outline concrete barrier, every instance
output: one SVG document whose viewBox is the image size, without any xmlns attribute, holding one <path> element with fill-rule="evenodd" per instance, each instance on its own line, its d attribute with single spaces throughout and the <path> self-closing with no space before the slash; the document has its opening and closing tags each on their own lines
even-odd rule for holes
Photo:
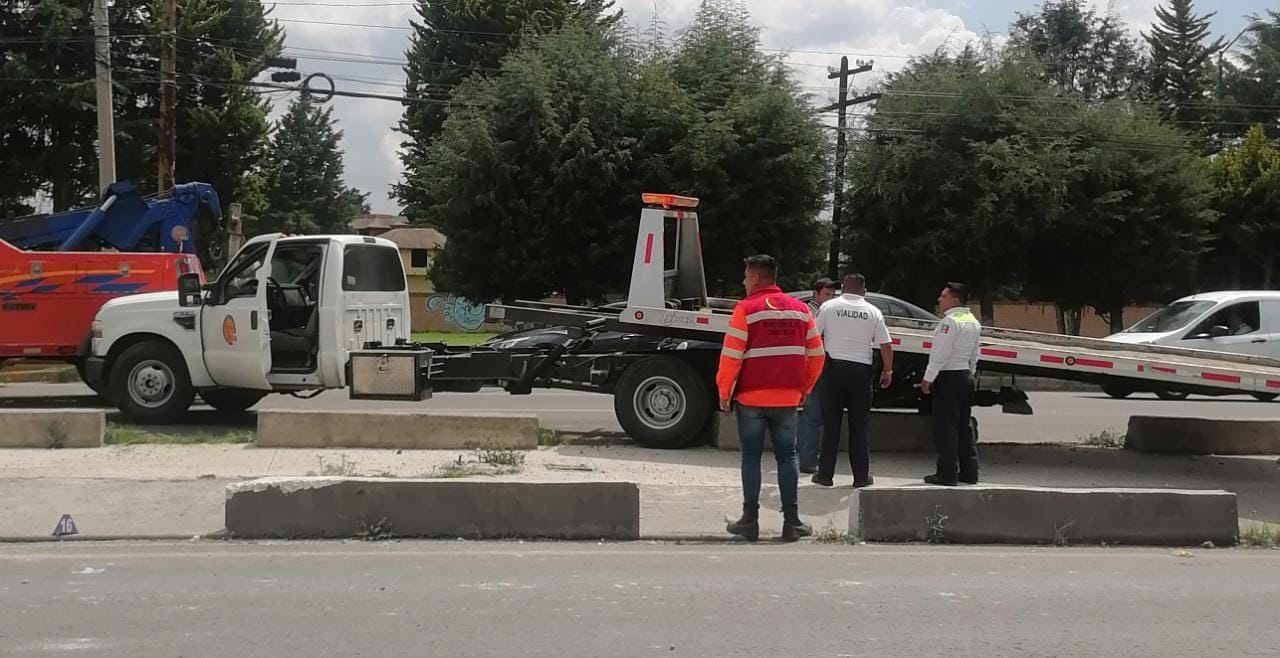
<svg viewBox="0 0 1280 658">
<path fill-rule="evenodd" d="M 1231 492 L 1151 489 L 1084 489 L 977 486 L 947 487 L 914 486 L 910 487 L 873 487 L 855 491 L 850 498 L 850 536 L 861 540 L 888 542 L 917 541 L 945 543 L 1078 544 L 1106 544 L 1196 546 L 1210 540 L 1217 546 L 1233 546 L 1238 540 L 1237 496 Z"/>
<path fill-rule="evenodd" d="M 630 540 L 639 539 L 639 488 L 635 483 L 619 482 L 557 483 L 366 478 L 266 478 L 227 485 L 225 511 L 226 530 L 235 538 L 344 538 L 375 535 L 401 537 L 491 539 L 511 538 L 600 539 Z"/>
<path fill-rule="evenodd" d="M 1237 420 L 1140 416 L 1132 416 L 1129 421 L 1125 442 L 1126 449 L 1152 454 L 1209 454 L 1232 455 L 1280 454 L 1280 419 L 1264 420 Z"/>
<path fill-rule="evenodd" d="M 494 447 L 533 449 L 537 447 L 539 427 L 536 415 L 489 413 L 482 415 L 469 415 L 412 411 L 401 412 L 268 410 L 258 412 L 257 445 L 261 447 L 292 448 L 375 448 L 410 449 L 452 449 Z"/>
<path fill-rule="evenodd" d="M 871 452 L 890 453 L 933 452 L 935 448 L 931 416 L 907 412 L 877 412 L 873 411 L 871 415 L 869 435 Z M 739 439 L 735 413 L 720 413 L 716 446 L 722 450 L 739 450 Z M 848 425 L 847 417 L 842 426 L 840 451 L 847 452 L 848 442 Z M 970 419 L 976 435 L 978 430 L 977 419 Z M 771 450 L 771 443 L 766 439 L 766 450 Z"/>
<path fill-rule="evenodd" d="M 106 423 L 104 410 L 83 410 L 61 409 L 57 410 L 10 410 L 0 411 L 0 448 L 94 448 L 103 446 Z"/>
</svg>

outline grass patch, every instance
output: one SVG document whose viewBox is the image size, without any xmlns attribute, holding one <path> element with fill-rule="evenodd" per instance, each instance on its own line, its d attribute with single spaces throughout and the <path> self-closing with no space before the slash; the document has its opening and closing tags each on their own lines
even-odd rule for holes
<svg viewBox="0 0 1280 658">
<path fill-rule="evenodd" d="M 476 457 L 479 462 L 493 466 L 504 467 L 522 468 L 527 457 L 521 452 L 508 448 L 490 448 L 476 450 Z"/>
<path fill-rule="evenodd" d="M 833 522 L 829 521 L 826 526 L 814 531 L 813 542 L 823 544 L 845 544 L 849 542 L 849 536 L 846 532 L 835 526 Z"/>
<path fill-rule="evenodd" d="M 344 453 L 339 455 L 338 461 L 331 461 L 322 456 L 317 458 L 318 471 L 308 471 L 307 476 L 348 477 L 352 477 L 357 476 L 355 461 L 351 459 Z"/>
<path fill-rule="evenodd" d="M 460 455 L 453 461 L 438 467 L 426 477 L 452 479 L 476 476 L 496 476 L 522 473 L 526 457 L 523 453 L 507 448 L 496 449 L 479 449 L 470 455 Z"/>
<path fill-rule="evenodd" d="M 1257 522 L 1248 522 L 1243 524 L 1240 529 L 1240 543 L 1244 546 L 1258 548 L 1275 548 L 1280 547 L 1280 525 Z"/>
<path fill-rule="evenodd" d="M 104 441 L 106 445 L 129 445 L 152 444 L 181 445 L 212 444 L 247 444 L 254 442 L 255 434 L 249 430 L 200 431 L 173 433 L 152 432 L 135 426 L 109 424 L 106 430 Z"/>
<path fill-rule="evenodd" d="M 563 441 L 563 437 L 558 430 L 547 428 L 539 428 L 538 435 L 538 446 L 551 447 L 562 445 Z"/>
<path fill-rule="evenodd" d="M 1108 429 L 1093 433 L 1083 438 L 1086 446 L 1095 447 L 1117 449 L 1123 449 L 1125 446 L 1125 434 L 1114 430 Z"/>
<path fill-rule="evenodd" d="M 486 332 L 419 332 L 412 334 L 413 341 L 421 343 L 444 343 L 448 345 L 467 346 L 477 346 L 497 334 Z"/>
</svg>

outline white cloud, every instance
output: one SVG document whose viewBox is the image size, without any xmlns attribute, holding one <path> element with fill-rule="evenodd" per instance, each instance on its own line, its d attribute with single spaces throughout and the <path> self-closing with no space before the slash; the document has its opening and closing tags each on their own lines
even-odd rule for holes
<svg viewBox="0 0 1280 658">
<path fill-rule="evenodd" d="M 900 69 L 912 55 L 924 54 L 944 45 L 960 46 L 979 37 L 960 17 L 929 2 L 894 0 L 749 0 L 754 22 L 763 28 L 762 39 L 766 48 L 787 49 L 801 84 L 822 103 L 835 91 L 835 82 L 827 80 L 826 66 L 838 66 L 841 53 L 853 59 L 873 59 L 878 73 Z M 410 31 L 286 22 L 288 55 L 299 57 L 299 69 L 304 73 L 323 71 L 335 77 L 339 88 L 394 95 L 401 93 L 404 74 L 399 65 L 409 44 Z M 331 103 L 345 137 L 347 183 L 369 193 L 374 211 L 397 212 L 397 204 L 388 197 L 390 187 L 402 175 L 399 155 L 401 136 L 394 131 L 402 110 L 398 102 L 336 98 Z M 412 7 L 331 7 L 278 5 L 273 15 L 279 19 L 382 25 L 406 28 L 414 15 Z M 673 32 L 688 24 L 700 0 L 657 0 L 656 7 L 662 19 Z M 646 26 L 655 8 L 655 0 L 621 0 L 620 5 L 633 23 Z M 297 50 L 302 48 L 379 57 L 385 64 L 356 63 L 331 59 L 352 59 L 350 55 Z M 1124 6 L 1141 5 L 1149 15 L 1150 0 L 1129 0 Z M 874 74 L 856 78 L 855 87 L 876 79 Z M 287 103 L 276 100 L 277 112 Z"/>
</svg>

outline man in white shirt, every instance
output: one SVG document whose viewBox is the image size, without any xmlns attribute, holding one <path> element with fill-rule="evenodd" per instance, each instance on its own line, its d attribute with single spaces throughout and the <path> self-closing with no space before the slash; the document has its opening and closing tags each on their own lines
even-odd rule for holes
<svg viewBox="0 0 1280 658">
<path fill-rule="evenodd" d="M 881 388 L 888 388 L 892 380 L 893 355 L 890 336 L 882 313 L 865 299 L 865 276 L 851 273 L 844 278 L 842 295 L 827 302 L 820 310 L 816 323 L 827 354 L 822 391 L 823 439 L 818 471 L 811 481 L 822 486 L 832 486 L 845 410 L 849 413 L 849 456 L 856 489 L 874 483 L 869 471 L 869 446 L 868 437 L 872 387 L 873 347 L 880 347 L 883 365 L 880 381 Z"/>
<path fill-rule="evenodd" d="M 978 454 L 970 420 L 973 383 L 980 349 L 981 325 L 967 306 L 969 293 L 966 285 L 952 282 L 947 284 L 939 296 L 938 307 L 945 314 L 935 331 L 928 364 L 921 386 L 922 393 L 932 396 L 932 412 L 938 457 L 936 473 L 924 478 L 926 483 L 944 486 L 955 486 L 960 482 L 978 484 Z"/>
</svg>

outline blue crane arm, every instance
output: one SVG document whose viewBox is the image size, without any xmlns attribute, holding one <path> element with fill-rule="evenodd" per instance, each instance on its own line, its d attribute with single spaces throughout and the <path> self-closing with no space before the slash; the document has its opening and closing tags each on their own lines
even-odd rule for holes
<svg viewBox="0 0 1280 658">
<path fill-rule="evenodd" d="M 204 183 L 187 183 L 176 186 L 167 192 L 150 197 L 144 197 L 126 180 L 109 185 L 102 204 L 97 206 L 0 222 L 0 238 L 22 249 L 53 249 L 59 251 L 72 251 L 85 248 L 91 237 L 112 248 L 124 251 L 151 250 L 178 253 L 195 253 L 195 224 L 200 213 L 207 213 L 215 224 L 221 217 L 220 200 L 211 185 Z"/>
</svg>

